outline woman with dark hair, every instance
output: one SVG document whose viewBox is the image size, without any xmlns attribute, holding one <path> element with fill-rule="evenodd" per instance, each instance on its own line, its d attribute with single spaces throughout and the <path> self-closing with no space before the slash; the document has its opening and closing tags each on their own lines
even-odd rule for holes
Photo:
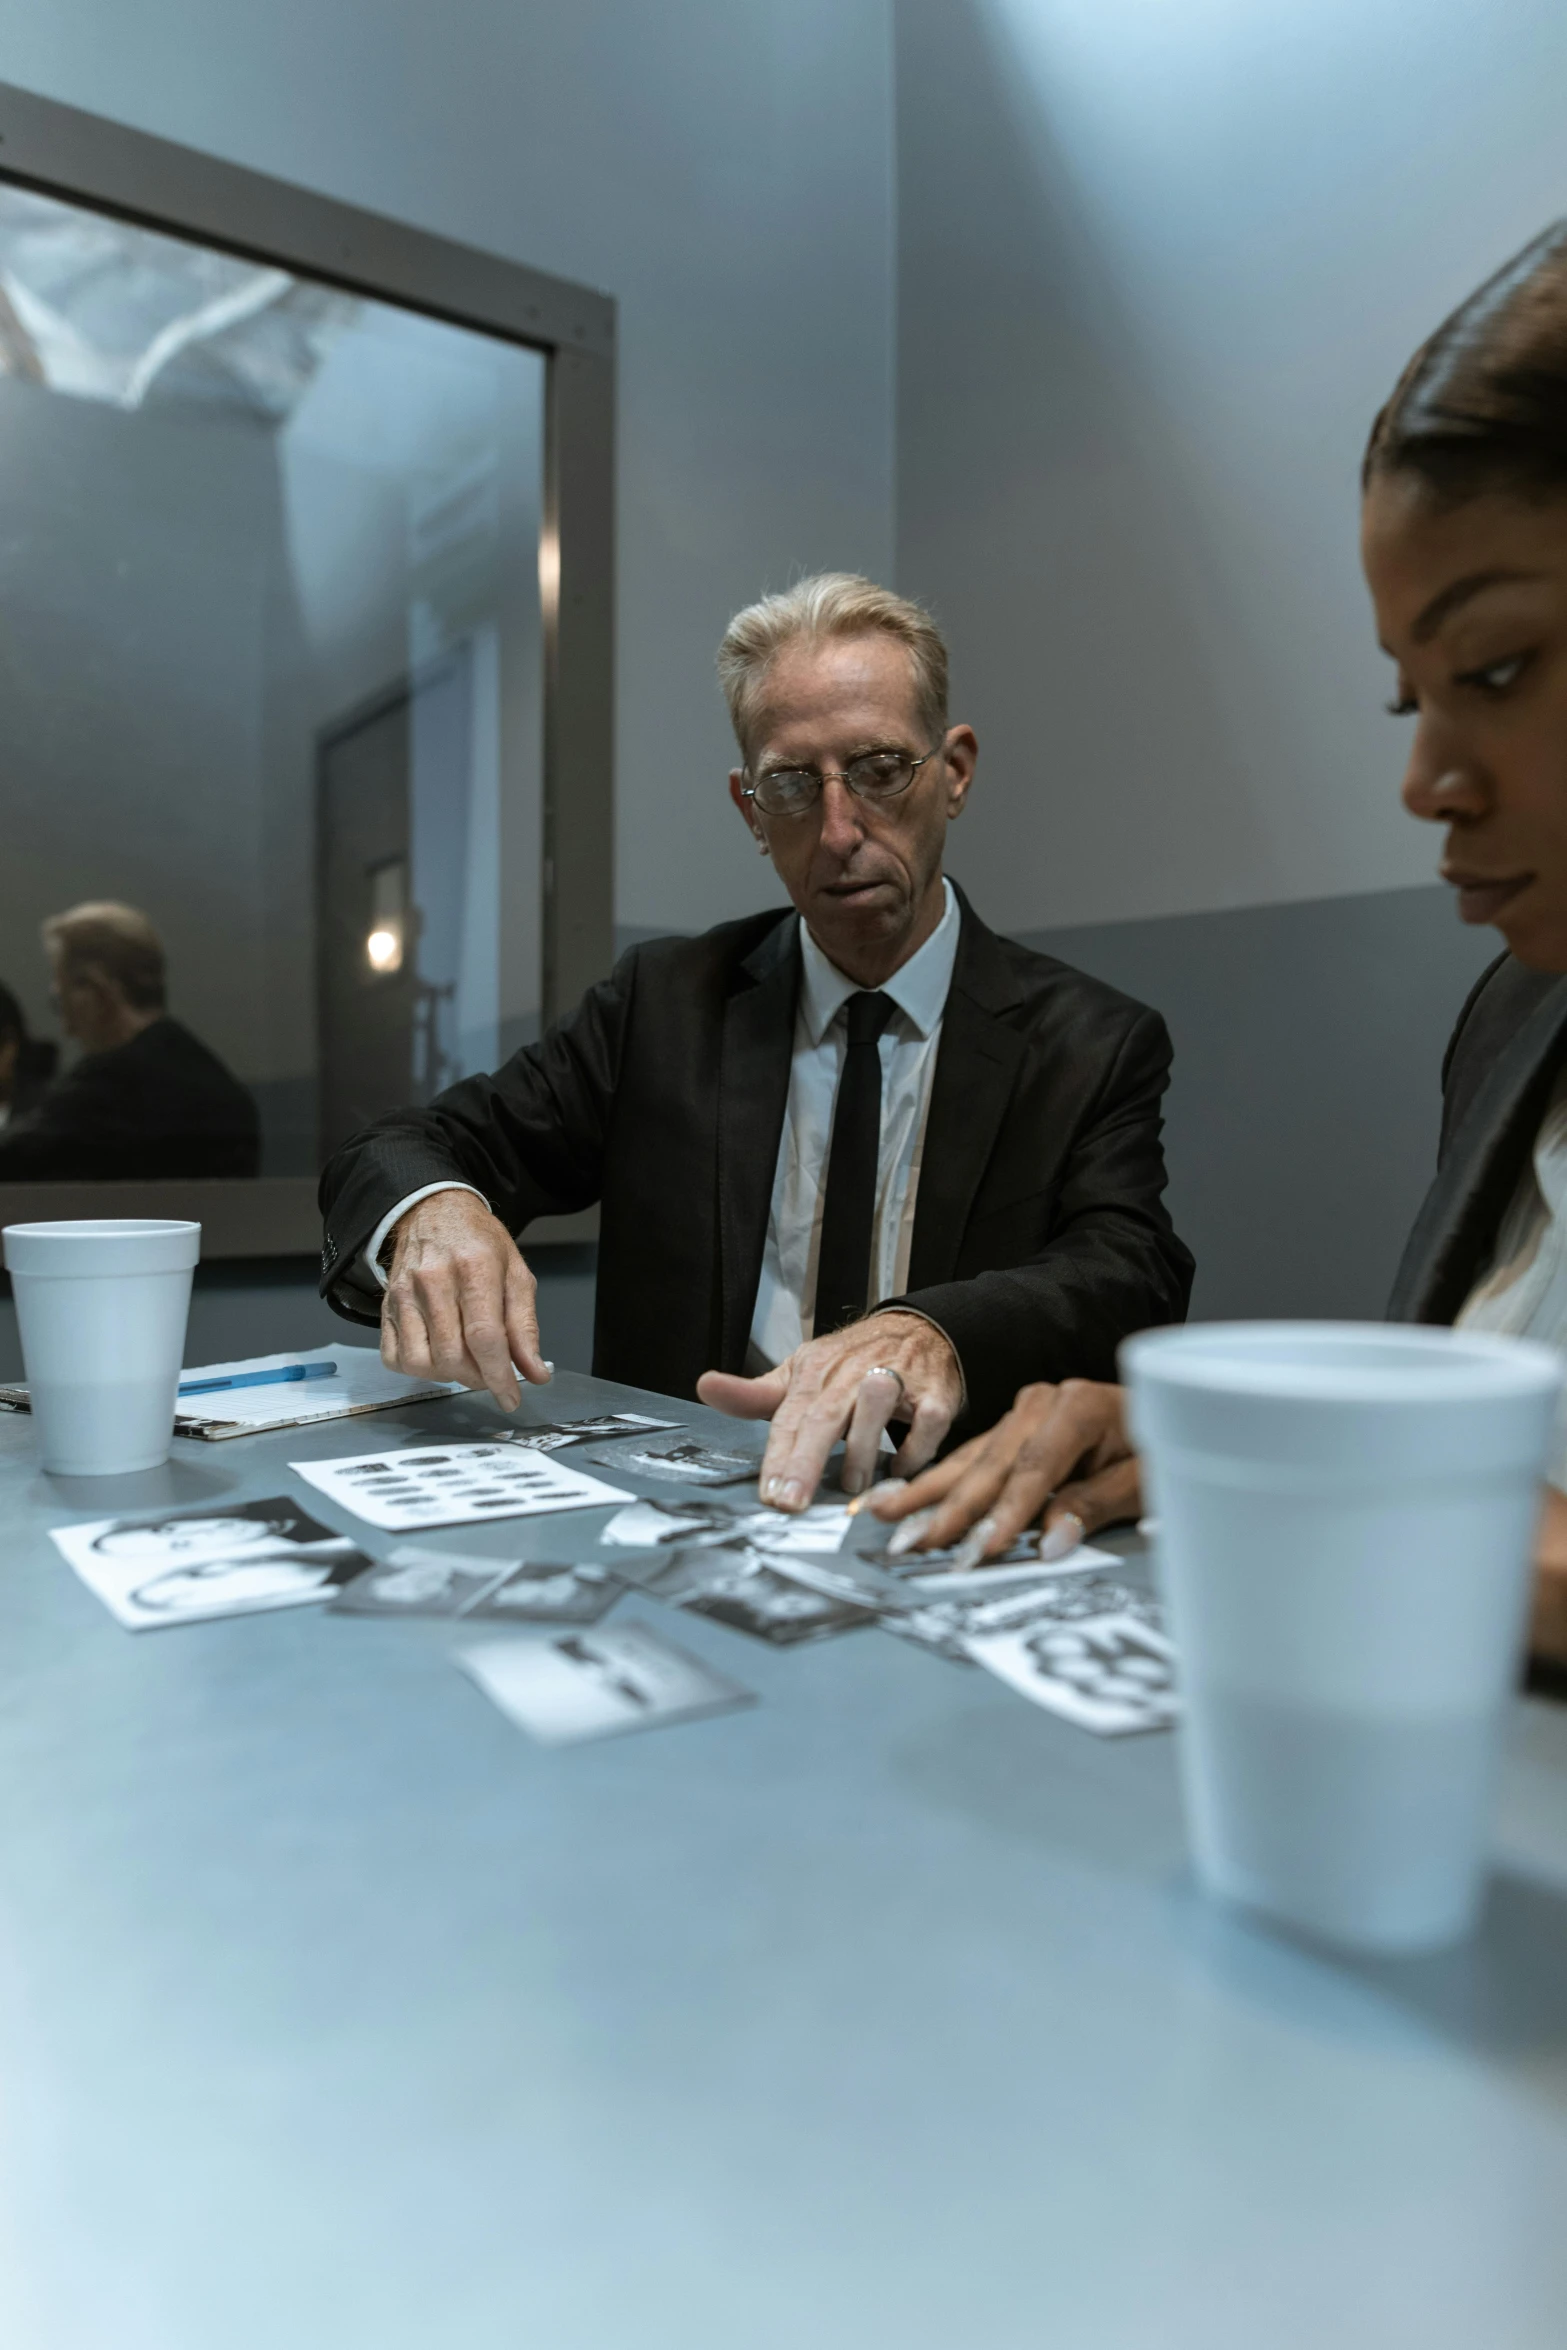
<svg viewBox="0 0 1567 2350">
<path fill-rule="evenodd" d="M 1444 1110 L 1437 1177 L 1418 1218 L 1394 1287 L 1390 1317 L 1532 1336 L 1567 1349 L 1567 222 L 1548 230 L 1464 303 L 1412 360 L 1373 427 L 1363 466 L 1362 555 L 1383 645 L 1398 666 L 1394 712 L 1416 718 L 1402 793 L 1411 814 L 1447 828 L 1441 869 L 1465 922 L 1495 925 L 1506 945 L 1464 1004 L 1443 1068 Z M 1003 1422 L 906 1486 L 883 1486 L 869 1504 L 882 1518 L 902 1520 L 899 1548 L 936 1547 L 965 1536 L 973 1563 L 1002 1551 L 1043 1512 L 1045 1555 L 1062 1556 L 1084 1532 L 1139 1513 L 1139 1475 L 1116 1386 L 1074 1382 L 1024 1390 Z M 1532 1641 L 1537 1654 L 1567 1661 L 1567 1442 L 1553 1461 L 1542 1514 Z"/>
<path fill-rule="evenodd" d="M 0 983 L 0 1128 L 30 1110 L 42 1097 L 54 1075 L 58 1058 L 56 1045 L 30 1036 L 20 1003 L 7 987 Z"/>
</svg>

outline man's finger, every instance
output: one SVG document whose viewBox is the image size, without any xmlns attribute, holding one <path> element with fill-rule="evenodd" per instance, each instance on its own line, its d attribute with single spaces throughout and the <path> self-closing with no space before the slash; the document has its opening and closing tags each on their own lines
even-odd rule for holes
<svg viewBox="0 0 1567 2350">
<path fill-rule="evenodd" d="M 477 1389 L 484 1387 L 484 1378 L 465 1347 L 460 1348 L 452 1370 L 437 1367 L 424 1318 L 408 1293 L 396 1300 L 390 1291 L 383 1312 L 383 1362 L 387 1361 L 385 1334 L 388 1328 L 392 1329 L 396 1359 L 387 1365 L 413 1377 L 457 1380 L 466 1387 Z"/>
<path fill-rule="evenodd" d="M 504 1412 L 515 1412 L 521 1396 L 503 1315 L 497 1268 L 487 1266 L 471 1270 L 459 1270 L 459 1304 L 462 1340 L 466 1351 L 478 1367 L 481 1381 Z"/>
<path fill-rule="evenodd" d="M 802 1373 L 796 1370 L 796 1356 L 777 1368 L 789 1376 L 788 1392 L 775 1410 L 759 1476 L 760 1497 L 772 1506 L 790 1509 L 804 1507 L 810 1493 L 782 1497 L 785 1483 L 796 1483 L 793 1465 L 804 1421 L 821 1393 L 824 1375 L 810 1362 Z"/>
<path fill-rule="evenodd" d="M 819 1485 L 830 1452 L 849 1424 L 859 1383 L 853 1372 L 841 1372 L 811 1396 L 793 1393 L 773 1422 L 773 1432 L 764 1461 L 760 1489 L 763 1500 L 788 1512 L 806 1508 Z"/>
<path fill-rule="evenodd" d="M 524 1378 L 535 1384 L 546 1384 L 552 1375 L 552 1366 L 544 1361 L 538 1321 L 536 1285 L 520 1254 L 514 1253 L 507 1267 L 504 1294 L 504 1323 L 507 1347 L 511 1362 Z"/>
<path fill-rule="evenodd" d="M 852 1406 L 841 1473 L 841 1489 L 854 1496 L 864 1491 L 872 1481 L 879 1456 L 882 1435 L 903 1393 L 903 1381 L 897 1373 L 885 1367 L 874 1367 L 861 1377 Z"/>
<path fill-rule="evenodd" d="M 445 1380 L 462 1378 L 461 1364 L 469 1358 L 454 1270 L 448 1262 L 439 1262 L 427 1269 L 415 1267 L 404 1276 L 399 1295 L 399 1321 L 404 1320 L 404 1298 L 412 1299 L 426 1330 L 432 1376 Z"/>
<path fill-rule="evenodd" d="M 383 1300 L 381 1353 L 383 1362 L 388 1367 L 413 1377 L 428 1378 L 432 1375 L 430 1344 L 424 1320 L 411 1296 L 400 1290 L 389 1289 Z"/>
<path fill-rule="evenodd" d="M 781 1366 L 762 1376 L 751 1379 L 712 1370 L 702 1374 L 697 1383 L 698 1401 L 731 1416 L 750 1419 L 772 1419 L 789 1392 L 789 1379 Z"/>
<path fill-rule="evenodd" d="M 930 1462 L 947 1434 L 953 1418 L 952 1409 L 938 1396 L 926 1394 L 918 1400 L 904 1440 L 893 1461 L 895 1474 L 911 1479 Z"/>
</svg>

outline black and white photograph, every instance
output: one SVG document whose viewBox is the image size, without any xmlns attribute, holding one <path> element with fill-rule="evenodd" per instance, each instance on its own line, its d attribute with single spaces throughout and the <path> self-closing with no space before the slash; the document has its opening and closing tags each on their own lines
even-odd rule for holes
<svg viewBox="0 0 1567 2350">
<path fill-rule="evenodd" d="M 386 1562 L 374 1565 L 339 1592 L 331 1604 L 335 1613 L 396 1616 L 456 1616 L 464 1613 L 511 1568 L 508 1563 L 404 1547 L 393 1551 Z"/>
<path fill-rule="evenodd" d="M 902 1614 L 883 1612 L 883 1628 L 959 1663 L 973 1663 L 972 1643 L 977 1639 L 1028 1629 L 1034 1625 L 1124 1614 L 1159 1631 L 1162 1626 L 1161 1611 L 1152 1595 L 1098 1575 L 1061 1578 L 1052 1568 L 1037 1569 L 1030 1580 L 1014 1580 L 1002 1587 L 973 1586 L 975 1578 L 954 1576 L 928 1594 L 918 1589 L 919 1604 Z"/>
<path fill-rule="evenodd" d="M 600 1542 L 620 1548 L 648 1551 L 744 1541 L 759 1550 L 802 1553 L 833 1553 L 839 1550 L 850 1521 L 847 1507 L 820 1504 L 794 1516 L 719 1500 L 704 1501 L 693 1499 L 683 1501 L 639 1500 L 616 1512 L 601 1534 Z"/>
<path fill-rule="evenodd" d="M 754 1694 L 642 1624 L 631 1624 L 600 1630 L 566 1632 L 552 1638 L 489 1642 L 459 1651 L 456 1661 L 503 1713 L 542 1745 L 558 1745 L 694 1720 L 755 1703 Z"/>
<path fill-rule="evenodd" d="M 142 1630 L 327 1601 L 371 1563 L 351 1540 L 314 1520 L 286 1495 L 206 1510 L 130 1516 L 52 1529 L 52 1539 L 73 1569 L 123 1626 Z"/>
<path fill-rule="evenodd" d="M 774 1572 L 806 1588 L 873 1612 L 901 1614 L 920 1605 L 920 1593 L 886 1572 L 879 1559 L 850 1552 L 828 1555 L 773 1550 L 763 1552 Z"/>
<path fill-rule="evenodd" d="M 793 1580 L 777 1557 L 741 1540 L 684 1550 L 638 1573 L 639 1562 L 628 1562 L 624 1572 L 642 1591 L 666 1604 L 700 1614 L 776 1646 L 796 1646 L 875 1622 L 875 1610 Z"/>
<path fill-rule="evenodd" d="M 966 1590 L 994 1590 L 1025 1581 L 1101 1572 L 1123 1564 L 1117 1555 L 1084 1541 L 1059 1561 L 1042 1562 L 1038 1554 L 1038 1534 L 1032 1529 L 1017 1540 L 1007 1552 L 981 1566 L 960 1569 L 954 1563 L 958 1554 L 957 1545 L 938 1551 L 907 1554 L 886 1564 L 898 1575 L 933 1593 Z"/>
<path fill-rule="evenodd" d="M 606 1615 L 625 1586 L 619 1577 L 593 1562 L 576 1565 L 529 1561 L 518 1565 L 484 1590 L 465 1610 L 471 1620 L 520 1623 L 593 1624 Z"/>
<path fill-rule="evenodd" d="M 1173 1646 L 1157 1622 L 1157 1606 L 1146 1596 L 1108 1585 L 1109 1605 L 1085 1606 L 1082 1590 L 1059 1593 L 1069 1603 L 1063 1609 L 1046 1600 L 1040 1609 L 1008 1626 L 969 1634 L 966 1643 L 968 1656 L 1029 1700 L 1096 1734 L 1110 1736 L 1167 1728 L 1179 1717 Z"/>
<path fill-rule="evenodd" d="M 586 1416 L 577 1419 L 520 1427 L 507 1431 L 503 1440 L 525 1450 L 549 1452 L 594 1440 L 650 1436 L 657 1433 L 678 1430 L 682 1423 L 643 1414 L 621 1412 Z"/>
<path fill-rule="evenodd" d="M 760 1456 L 726 1452 L 694 1438 L 686 1438 L 665 1446 L 621 1444 L 612 1451 L 585 1455 L 596 1464 L 628 1473 L 695 1487 L 718 1487 L 755 1482 L 760 1469 Z"/>
</svg>

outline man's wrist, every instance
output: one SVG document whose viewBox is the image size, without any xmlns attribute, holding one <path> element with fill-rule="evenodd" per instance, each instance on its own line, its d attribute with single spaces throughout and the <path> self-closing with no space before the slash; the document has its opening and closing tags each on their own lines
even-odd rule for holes
<svg viewBox="0 0 1567 2350">
<path fill-rule="evenodd" d="M 945 1342 L 950 1351 L 959 1382 L 959 1400 L 954 1413 L 954 1418 L 960 1417 L 967 1407 L 967 1382 L 960 1354 L 949 1333 L 930 1316 L 912 1305 L 899 1302 L 875 1307 L 866 1319 L 901 1317 L 916 1321 L 937 1332 Z"/>
<path fill-rule="evenodd" d="M 362 1254 L 360 1262 L 375 1284 L 378 1291 L 384 1292 L 388 1285 L 387 1269 L 382 1262 L 382 1256 L 404 1216 L 424 1199 L 446 1191 L 462 1191 L 484 1200 L 484 1195 L 471 1185 L 456 1178 L 430 1183 L 405 1196 L 381 1219 Z"/>
</svg>

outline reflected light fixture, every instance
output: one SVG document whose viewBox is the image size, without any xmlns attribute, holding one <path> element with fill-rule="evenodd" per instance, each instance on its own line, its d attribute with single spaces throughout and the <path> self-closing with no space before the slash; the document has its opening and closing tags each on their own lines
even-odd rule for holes
<svg viewBox="0 0 1567 2350">
<path fill-rule="evenodd" d="M 553 625 L 558 608 L 560 575 L 560 544 L 558 531 L 552 523 L 546 523 L 541 530 L 539 542 L 539 586 L 544 619 L 547 625 Z"/>
<path fill-rule="evenodd" d="M 403 966 L 407 933 L 408 893 L 408 870 L 406 856 L 396 856 L 382 860 L 367 869 L 369 905 L 367 909 L 368 921 L 364 952 L 369 971 L 379 977 L 398 973 Z"/>
</svg>

